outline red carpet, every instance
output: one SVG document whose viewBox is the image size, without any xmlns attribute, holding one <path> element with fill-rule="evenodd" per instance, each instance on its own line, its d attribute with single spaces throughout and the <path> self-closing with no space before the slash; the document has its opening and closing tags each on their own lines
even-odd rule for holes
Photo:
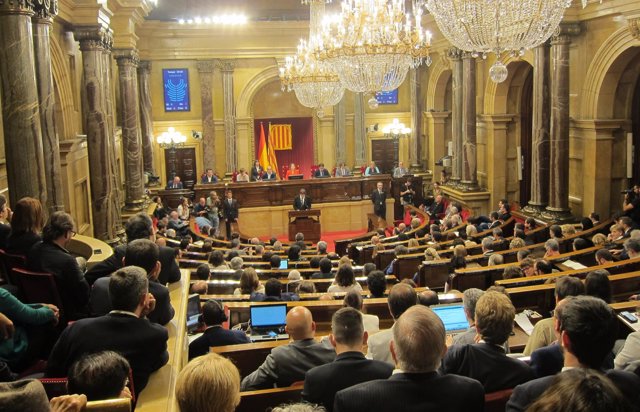
<svg viewBox="0 0 640 412">
<path fill-rule="evenodd" d="M 327 232 L 323 232 L 320 238 L 328 243 L 328 251 L 333 252 L 335 249 L 334 240 L 349 238 L 354 236 L 363 234 L 367 232 L 366 228 L 355 231 L 343 231 Z M 288 242 L 288 234 L 281 234 L 275 237 L 282 242 Z M 264 239 L 262 240 L 268 241 L 268 239 Z"/>
</svg>

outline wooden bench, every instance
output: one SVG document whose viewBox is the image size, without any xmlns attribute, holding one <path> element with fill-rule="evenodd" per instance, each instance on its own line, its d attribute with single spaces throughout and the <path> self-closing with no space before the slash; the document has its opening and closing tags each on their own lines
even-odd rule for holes
<svg viewBox="0 0 640 412">
<path fill-rule="evenodd" d="M 273 408 L 282 404 L 296 403 L 301 401 L 302 386 L 293 386 L 291 387 L 241 392 L 241 399 L 240 403 L 235 410 L 237 412 L 261 412 L 271 408 Z"/>
</svg>

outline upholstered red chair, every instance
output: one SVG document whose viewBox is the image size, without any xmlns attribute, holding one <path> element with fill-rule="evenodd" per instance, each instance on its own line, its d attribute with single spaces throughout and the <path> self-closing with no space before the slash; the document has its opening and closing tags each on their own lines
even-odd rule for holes
<svg viewBox="0 0 640 412">
<path fill-rule="evenodd" d="M 233 172 L 232 177 L 232 181 L 234 182 L 238 181 L 237 180 L 238 171 L 237 170 Z"/>
<path fill-rule="evenodd" d="M 60 310 L 60 318 L 63 319 L 63 307 L 54 276 L 49 273 L 41 273 L 29 271 L 25 269 L 13 267 L 12 272 L 19 283 L 20 288 L 24 296 L 25 303 L 48 303 L 57 306 Z"/>
<path fill-rule="evenodd" d="M 313 165 L 311 166 L 310 177 L 312 178 L 314 177 L 316 172 L 319 168 L 317 165 Z"/>
<path fill-rule="evenodd" d="M 9 284 L 19 287 L 19 283 L 10 270 L 15 267 L 22 268 L 26 268 L 26 257 L 22 255 L 15 254 L 11 254 L 6 252 L 2 249 L 0 249 L 0 264 L 2 268 L 5 279 Z"/>
</svg>

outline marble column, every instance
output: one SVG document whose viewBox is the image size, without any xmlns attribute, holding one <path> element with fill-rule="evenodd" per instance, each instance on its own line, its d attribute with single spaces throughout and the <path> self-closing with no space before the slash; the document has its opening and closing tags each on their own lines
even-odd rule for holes
<svg viewBox="0 0 640 412">
<path fill-rule="evenodd" d="M 6 164 L 9 193 L 12 203 L 26 196 L 38 198 L 45 206 L 47 201 L 47 190 L 45 173 L 38 91 L 36 80 L 35 60 L 32 39 L 32 27 L 31 18 L 34 14 L 33 2 L 17 1 L 0 1 L 0 83 L 2 90 L 2 109 Z"/>
<path fill-rule="evenodd" d="M 354 127 L 355 149 L 355 161 L 354 170 L 358 172 L 363 165 L 366 165 L 367 161 L 366 148 L 366 136 L 365 113 L 365 101 L 363 93 L 355 93 L 354 118 Z"/>
<path fill-rule="evenodd" d="M 472 57 L 470 53 L 464 53 L 462 58 L 463 66 L 462 97 L 463 95 L 462 112 L 462 166 L 461 185 L 465 191 L 473 191 L 478 190 L 477 175 L 477 160 L 476 127 L 477 122 L 476 111 L 476 60 Z"/>
<path fill-rule="evenodd" d="M 421 103 L 419 98 L 420 94 L 420 75 L 419 68 L 411 69 L 409 78 L 410 82 L 410 124 L 411 132 L 409 140 L 409 156 L 410 170 L 413 172 L 418 172 L 422 170 L 421 163 L 422 159 L 420 157 L 421 150 L 420 145 L 420 138 L 422 130 L 421 117 L 422 119 L 422 110 Z"/>
<path fill-rule="evenodd" d="M 462 51 L 453 47 L 448 50 L 448 56 L 452 63 L 452 152 L 453 154 L 452 159 L 451 176 L 449 180 L 451 185 L 455 187 L 460 185 L 460 181 L 462 176 L 462 135 L 463 123 L 462 119 L 463 111 L 463 92 L 462 88 L 463 78 L 463 74 Z"/>
<path fill-rule="evenodd" d="M 346 145 L 346 117 L 345 98 L 344 97 L 334 107 L 334 131 L 336 138 L 335 155 L 336 165 L 346 162 L 346 154 L 347 150 Z"/>
<path fill-rule="evenodd" d="M 533 86 L 533 110 L 532 133 L 531 172 L 531 199 L 523 210 L 527 213 L 535 215 L 540 214 L 548 204 L 549 194 L 549 172 L 550 114 L 550 86 L 549 82 L 550 68 L 549 43 L 544 43 L 534 49 Z"/>
<path fill-rule="evenodd" d="M 202 111 L 202 126 L 203 124 L 202 136 L 204 156 L 204 168 L 215 168 L 215 130 L 213 110 L 213 75 L 215 66 L 214 61 L 209 60 L 207 61 L 198 61 L 197 66 L 200 82 L 200 91 Z"/>
<path fill-rule="evenodd" d="M 561 24 L 551 40 L 551 116 L 550 139 L 550 169 L 549 204 L 541 216 L 546 219 L 560 221 L 571 219 L 571 214 L 569 206 L 569 129 L 570 125 L 569 110 L 569 93 L 570 81 L 569 60 L 570 36 L 580 33 L 580 26 L 576 24 Z"/>
<path fill-rule="evenodd" d="M 105 50 L 111 46 L 110 33 L 101 26 L 77 27 L 74 34 L 79 43 L 82 54 L 83 67 L 82 86 L 82 106 L 83 128 L 87 137 L 89 168 L 94 236 L 111 244 L 119 243 L 117 232 L 115 216 L 119 216 L 119 207 L 114 211 L 113 194 L 115 190 L 113 174 L 115 169 L 113 150 L 113 135 L 109 134 L 109 122 L 107 105 L 109 90 L 106 86 L 105 81 L 106 61 L 104 57 Z"/>
<path fill-rule="evenodd" d="M 145 172 L 155 176 L 154 156 L 153 145 L 154 141 L 153 126 L 152 105 L 150 87 L 150 81 L 151 61 L 140 61 L 137 68 L 138 75 L 140 124 L 141 128 L 143 159 L 143 167 Z"/>
<path fill-rule="evenodd" d="M 226 171 L 228 176 L 238 169 L 237 162 L 238 158 L 237 154 L 235 105 L 233 87 L 233 74 L 235 66 L 234 62 L 230 60 L 218 60 L 217 64 L 222 74 L 223 104 L 226 158 Z"/>
<path fill-rule="evenodd" d="M 144 203 L 144 173 L 142 143 L 140 128 L 137 68 L 139 60 L 138 52 L 133 49 L 116 50 L 115 55 L 118 67 L 119 81 L 121 121 L 125 179 L 125 211 L 140 211 Z"/>
<path fill-rule="evenodd" d="M 51 64 L 50 41 L 50 34 L 53 18 L 57 13 L 57 0 L 49 1 L 35 1 L 35 15 L 32 19 L 33 29 L 33 40 L 36 74 L 38 90 L 44 161 L 44 169 L 47 191 L 47 209 L 51 212 L 65 210 L 64 194 L 61 177 L 61 166 L 59 146 L 59 139 L 55 123 L 55 99 Z"/>
<path fill-rule="evenodd" d="M 112 87 L 112 63 L 113 31 L 110 29 L 106 29 L 106 35 L 104 38 L 104 48 L 102 53 L 103 65 L 104 70 L 102 72 L 104 86 L 104 90 L 107 131 L 109 150 L 108 155 L 110 156 L 109 165 L 110 170 L 109 175 L 112 181 L 112 185 L 113 189 L 109 196 L 111 217 L 114 223 L 116 237 L 114 241 L 118 242 L 125 237 L 125 231 L 122 222 L 121 214 L 122 200 L 122 181 L 117 159 L 118 152 L 122 153 L 121 148 L 116 145 L 115 104 L 114 87 Z"/>
</svg>

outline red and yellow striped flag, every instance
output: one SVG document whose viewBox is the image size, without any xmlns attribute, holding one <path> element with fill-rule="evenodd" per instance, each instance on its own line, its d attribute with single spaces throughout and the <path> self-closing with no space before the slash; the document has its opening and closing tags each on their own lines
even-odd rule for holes
<svg viewBox="0 0 640 412">
<path fill-rule="evenodd" d="M 292 124 L 274 124 L 270 126 L 269 135 L 269 139 L 271 143 L 273 150 L 292 150 Z"/>
<path fill-rule="evenodd" d="M 277 164 L 277 159 L 275 153 L 272 142 L 272 137 L 270 133 L 267 140 L 267 151 L 268 163 L 272 168 L 275 172 L 278 180 L 280 179 L 278 163 Z M 269 129 L 270 131 L 271 129 L 271 125 Z"/>
</svg>

